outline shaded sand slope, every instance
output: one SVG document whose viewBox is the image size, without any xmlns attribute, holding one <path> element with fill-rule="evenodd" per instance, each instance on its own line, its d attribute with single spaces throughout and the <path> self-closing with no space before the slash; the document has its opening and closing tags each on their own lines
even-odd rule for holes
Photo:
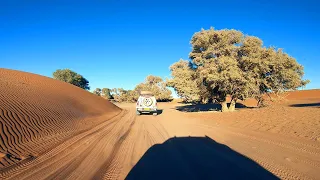
<svg viewBox="0 0 320 180">
<path fill-rule="evenodd" d="M 45 151 L 66 139 L 80 132 L 111 118 L 119 113 L 121 109 L 106 100 L 73 85 L 46 77 L 34 74 L 1 68 L 0 73 L 0 165 L 1 169 L 24 159 L 35 156 Z"/>
</svg>

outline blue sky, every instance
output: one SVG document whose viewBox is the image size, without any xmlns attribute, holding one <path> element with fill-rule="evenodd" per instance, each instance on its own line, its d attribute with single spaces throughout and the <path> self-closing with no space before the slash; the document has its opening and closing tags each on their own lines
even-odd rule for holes
<svg viewBox="0 0 320 180">
<path fill-rule="evenodd" d="M 160 0 L 162 1 L 120 0 L 60 1 L 55 0 L 47 1 L 34 0 L 30 1 L 2 0 L 0 4 L 0 67 L 25 71 L 52 77 L 52 73 L 58 68 L 69 68 L 79 73 L 89 80 L 92 90 L 97 87 L 122 87 L 126 89 L 131 89 L 144 80 L 147 75 L 152 74 L 165 78 L 170 76 L 169 66 L 181 58 L 188 59 L 188 55 L 191 49 L 190 40 L 195 32 L 212 27 L 219 29 L 237 29 L 246 34 L 261 37 L 266 47 L 271 45 L 281 48 L 286 52 L 297 59 L 297 61 L 305 67 L 305 78 L 310 79 L 311 83 L 306 87 L 309 89 L 320 88 L 320 57 L 319 53 L 320 31 L 320 14 L 317 9 L 320 5 L 316 0 L 292 1 L 259 0 L 225 1 L 188 1 Z"/>
</svg>

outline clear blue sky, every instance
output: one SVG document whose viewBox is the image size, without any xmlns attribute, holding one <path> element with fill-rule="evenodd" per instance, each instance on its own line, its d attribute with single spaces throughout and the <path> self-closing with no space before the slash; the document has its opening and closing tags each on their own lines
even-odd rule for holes
<svg viewBox="0 0 320 180">
<path fill-rule="evenodd" d="M 0 4 L 0 67 L 35 73 L 51 77 L 55 70 L 61 68 L 69 68 L 88 78 L 92 90 L 97 87 L 122 87 L 126 89 L 131 89 L 144 80 L 147 75 L 151 74 L 160 76 L 164 78 L 170 76 L 169 66 L 181 58 L 188 59 L 188 54 L 191 50 L 190 39 L 195 32 L 212 27 L 218 29 L 229 28 L 240 30 L 246 34 L 260 37 L 264 42 L 265 46 L 274 46 L 284 48 L 285 52 L 296 58 L 298 62 L 305 67 L 305 78 L 312 80 L 307 89 L 320 88 L 320 14 L 318 8 L 320 4 L 317 0 L 285 1 L 266 0 L 216 1 L 211 0 L 193 1 L 186 0 L 182 1 L 166 0 L 157 1 L 149 0 L 96 0 L 80 1 L 34 0 L 30 1 L 2 0 Z"/>
</svg>

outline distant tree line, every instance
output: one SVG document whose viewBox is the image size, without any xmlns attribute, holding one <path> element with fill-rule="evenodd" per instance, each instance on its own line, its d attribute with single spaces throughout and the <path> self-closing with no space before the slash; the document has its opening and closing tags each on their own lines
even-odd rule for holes
<svg viewBox="0 0 320 180">
<path fill-rule="evenodd" d="M 111 94 L 112 90 L 108 88 L 101 88 L 103 89 L 99 88 L 96 88 L 93 92 L 93 94 L 95 94 L 99 96 L 104 97 L 106 99 L 113 99 L 113 96 Z"/>
<path fill-rule="evenodd" d="M 145 82 L 139 84 L 132 90 L 125 90 L 122 88 L 116 88 L 110 89 L 106 88 L 100 89 L 102 88 L 97 88 L 92 92 L 95 94 L 99 96 L 101 96 L 107 99 L 112 99 L 117 102 L 136 102 L 139 97 L 140 92 L 143 91 L 151 91 L 155 96 L 158 102 L 159 101 L 171 101 L 172 99 L 171 95 L 172 93 L 167 87 L 163 79 L 157 76 L 150 75 L 146 78 Z"/>
<path fill-rule="evenodd" d="M 113 100 L 117 102 L 136 102 L 139 96 L 140 91 L 151 91 L 155 96 L 158 101 L 172 101 L 171 93 L 173 93 L 167 88 L 166 84 L 161 77 L 149 75 L 144 82 L 139 84 L 132 90 L 125 90 L 122 88 L 115 88 L 111 89 L 107 88 L 97 88 L 92 91 L 92 93 L 102 97 L 106 99 Z M 90 90 L 89 81 L 81 75 L 69 69 L 57 69 L 53 74 L 53 78 L 59 80 L 66 82 L 86 90 Z"/>
</svg>

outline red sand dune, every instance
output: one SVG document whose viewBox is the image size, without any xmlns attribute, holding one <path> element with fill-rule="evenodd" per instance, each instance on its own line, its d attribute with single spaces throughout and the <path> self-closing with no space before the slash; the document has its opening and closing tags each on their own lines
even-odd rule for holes
<svg viewBox="0 0 320 180">
<path fill-rule="evenodd" d="M 319 99 L 320 95 L 320 89 L 314 89 L 310 90 L 305 90 L 293 91 L 288 93 L 288 96 L 285 97 L 289 100 L 304 100 Z"/>
<path fill-rule="evenodd" d="M 0 168 L 3 168 L 26 158 L 36 156 L 77 133 L 100 123 L 120 113 L 121 109 L 108 101 L 73 85 L 46 77 L 34 74 L 0 68 L 0 124 L 1 128 L 0 133 Z"/>
<path fill-rule="evenodd" d="M 271 96 L 265 95 L 264 97 L 268 104 L 291 104 L 300 103 L 307 102 L 305 103 L 315 102 L 319 102 L 320 93 L 320 89 L 312 89 L 310 90 L 304 90 L 290 91 L 280 94 L 278 97 L 273 94 L 269 95 Z M 256 107 L 257 105 L 257 100 L 256 100 L 252 98 L 249 98 L 244 101 L 237 101 L 249 107 Z M 226 100 L 230 101 L 230 97 Z M 273 102 L 271 101 L 270 97 L 272 98 Z"/>
</svg>

